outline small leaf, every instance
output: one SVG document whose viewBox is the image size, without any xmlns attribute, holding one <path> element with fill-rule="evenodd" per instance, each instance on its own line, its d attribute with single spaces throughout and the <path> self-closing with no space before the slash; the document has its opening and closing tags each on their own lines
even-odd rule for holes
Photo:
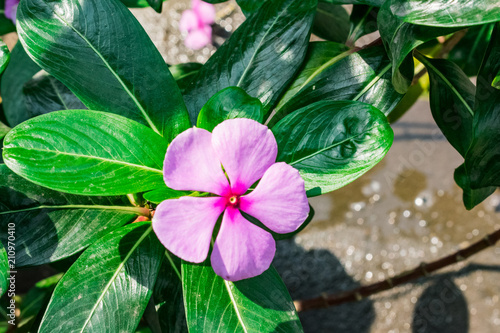
<svg viewBox="0 0 500 333">
<path fill-rule="evenodd" d="M 346 10 L 342 6 L 324 3 L 319 3 L 317 9 L 312 32 L 319 37 L 331 41 L 341 43 L 345 43 L 349 33 L 349 16 Z"/>
<path fill-rule="evenodd" d="M 462 188 L 463 192 L 463 201 L 465 206 L 467 210 L 470 210 L 482 202 L 492 194 L 494 193 L 497 188 L 493 186 L 480 188 L 481 189 L 472 189 L 470 186 L 469 178 L 465 169 L 465 165 L 463 163 L 455 170 L 454 175 L 454 179 L 457 184 Z"/>
<path fill-rule="evenodd" d="M 378 30 L 377 19 L 378 8 L 373 6 L 359 5 L 354 5 L 352 12 L 350 16 L 350 26 L 349 37 L 347 41 L 347 45 L 354 45 L 356 40 L 363 36 L 374 32 Z"/>
<path fill-rule="evenodd" d="M 222 326 L 224 332 L 239 332 L 256 333 L 267 332 L 286 333 L 303 332 L 300 322 L 289 294 L 283 282 L 274 268 L 272 267 L 259 276 L 249 279 L 234 282 L 226 281 L 216 275 L 210 266 L 192 264 L 182 261 L 182 273 L 184 297 L 188 327 L 190 333 L 217 332 Z"/>
<path fill-rule="evenodd" d="M 1 89 L 2 103 L 6 119 L 9 125 L 13 127 L 30 118 L 31 116 L 27 108 L 23 91 L 24 84 L 32 79 L 33 75 L 40 71 L 40 67 L 33 62 L 26 53 L 22 45 L 18 42 L 11 52 L 11 60 L 2 77 L 1 82 Z"/>
<path fill-rule="evenodd" d="M 0 298 L 7 291 L 9 283 L 7 279 L 9 278 L 9 276 L 8 272 L 10 271 L 7 253 L 5 249 L 1 243 L 0 245 Z M 7 232 L 8 231 L 2 228 L 3 232 Z"/>
<path fill-rule="evenodd" d="M 58 192 L 33 184 L 18 176 L 4 165 L 0 163 L 0 230 L 5 231 L 0 234 L 0 239 L 6 246 L 8 241 L 8 224 L 14 224 L 16 235 L 16 267 L 39 265 L 63 259 L 83 250 L 99 238 L 134 219 L 139 215 L 143 215 L 148 213 L 147 209 L 130 206 L 126 197 L 94 197 L 73 195 Z M 31 230 L 38 230 L 35 234 Z"/>
<path fill-rule="evenodd" d="M 3 73 L 9 63 L 10 59 L 10 52 L 7 46 L 3 41 L 4 40 L 0 39 L 0 75 Z"/>
<path fill-rule="evenodd" d="M 143 194 L 144 199 L 149 201 L 155 204 L 158 204 L 165 200 L 170 199 L 176 199 L 185 196 L 191 195 L 194 192 L 183 191 L 179 191 L 171 189 L 165 186 L 149 192 L 147 192 Z"/>
<path fill-rule="evenodd" d="M 355 180 L 374 166 L 385 156 L 393 141 L 393 133 L 385 115 L 375 108 L 365 103 L 345 101 L 326 101 L 315 103 L 294 112 L 283 119 L 276 125 L 272 129 L 278 143 L 278 161 L 283 161 L 298 169 L 305 182 L 305 186 L 308 196 L 314 196 L 326 193 L 342 187 Z"/>
<path fill-rule="evenodd" d="M 80 256 L 63 277 L 56 287 L 42 321 L 39 332 L 44 333 L 71 332 L 133 332 L 137 326 L 151 296 L 153 288 L 160 266 L 164 249 L 154 235 L 150 223 L 134 223 L 114 231 L 98 240 Z"/>
<path fill-rule="evenodd" d="M 236 87 L 228 87 L 217 93 L 204 105 L 199 114 L 196 127 L 203 128 L 211 132 L 218 124 L 225 120 L 239 118 L 247 118 L 255 120 L 262 123 L 264 115 L 264 112 L 262 104 L 259 99 L 249 96 L 243 89 Z"/>
<path fill-rule="evenodd" d="M 76 109 L 86 109 L 83 103 L 65 86 L 62 83 L 43 70 L 34 75 L 32 79 L 24 84 L 23 93 L 25 97 L 26 108 L 30 118 L 54 111 Z"/>
<path fill-rule="evenodd" d="M 20 2 L 17 13 L 19 38 L 26 50 L 37 64 L 64 84 L 90 109 L 104 111 L 124 116 L 148 126 L 170 142 L 175 136 L 189 127 L 189 119 L 178 87 L 162 57 L 142 27 L 127 8 L 117 1 L 90 0 L 83 2 L 76 0 L 45 1 L 41 0 L 28 0 Z"/>
<path fill-rule="evenodd" d="M 259 99 L 262 103 L 266 112 L 268 112 L 291 81 L 295 73 L 300 66 L 305 55 L 316 7 L 317 0 L 306 0 L 302 1 L 288 0 L 278 0 L 274 1 L 266 1 L 261 8 L 247 19 L 217 51 L 191 80 L 185 91 L 184 97 L 192 123 L 195 123 L 201 108 L 214 94 L 223 89 L 232 86 L 236 86 L 243 89 L 251 96 Z"/>
<path fill-rule="evenodd" d="M 5 0 L 0 0 L 0 36 L 3 35 L 7 34 L 16 30 L 15 26 L 11 20 L 5 16 Z"/>
<path fill-rule="evenodd" d="M 1 122 L 0 123 L 0 140 L 7 135 L 7 133 L 12 129 L 10 128 Z"/>
<path fill-rule="evenodd" d="M 3 158 L 9 168 L 23 177 L 37 184 L 59 191 L 76 194 L 91 195 L 120 195 L 151 190 L 164 185 L 162 168 L 168 142 L 145 126 L 123 117 L 103 112 L 84 110 L 68 110 L 54 112 L 31 119 L 11 130 L 4 140 Z"/>
<path fill-rule="evenodd" d="M 359 101 L 370 104 L 387 114 L 394 108 L 403 96 L 396 92 L 390 81 L 391 73 L 391 65 L 382 46 L 365 49 L 355 53 L 351 51 L 343 51 L 345 46 L 329 42 L 318 42 L 311 45 L 305 65 L 290 88 L 285 94 L 275 110 L 269 123 L 270 128 L 285 116 L 300 108 L 305 107 L 315 102 L 327 100 L 346 100 Z"/>
<path fill-rule="evenodd" d="M 147 0 L 148 4 L 158 13 L 161 13 L 162 9 L 163 1 L 165 0 Z"/>
<path fill-rule="evenodd" d="M 448 0 L 429 0 L 425 1 L 419 0 L 390 0 L 385 2 L 387 2 L 392 12 L 402 20 L 413 24 L 429 26 L 446 27 L 461 27 L 488 23 L 500 21 L 500 8 L 498 0 L 455 0 L 451 2 Z"/>
</svg>

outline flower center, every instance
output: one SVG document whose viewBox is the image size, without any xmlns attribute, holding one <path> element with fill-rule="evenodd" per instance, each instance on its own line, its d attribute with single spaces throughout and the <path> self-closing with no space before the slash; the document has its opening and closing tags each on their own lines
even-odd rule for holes
<svg viewBox="0 0 500 333">
<path fill-rule="evenodd" d="M 228 203 L 229 205 L 235 208 L 238 208 L 239 204 L 239 196 L 234 195 L 230 197 L 229 196 Z"/>
</svg>

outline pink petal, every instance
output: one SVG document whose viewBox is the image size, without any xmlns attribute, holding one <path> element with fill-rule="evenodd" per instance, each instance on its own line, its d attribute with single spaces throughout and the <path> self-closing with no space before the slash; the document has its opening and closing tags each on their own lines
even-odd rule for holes
<svg viewBox="0 0 500 333">
<path fill-rule="evenodd" d="M 282 162 L 273 165 L 267 170 L 258 185 L 254 191 L 240 199 L 240 209 L 246 213 L 256 218 L 273 231 L 279 233 L 288 233 L 297 230 L 302 223 L 306 220 L 310 209 L 308 203 L 303 180 L 296 169 Z"/>
<path fill-rule="evenodd" d="M 167 150 L 164 165 L 164 180 L 168 187 L 177 190 L 188 190 L 213 193 L 223 195 L 227 193 L 229 188 L 229 183 L 221 167 L 221 165 L 212 147 L 211 140 L 212 134 L 204 129 L 194 128 L 190 128 L 179 135 L 173 140 Z"/>
<path fill-rule="evenodd" d="M 19 2 L 19 0 L 6 0 L 5 2 L 4 13 L 5 17 L 6 17 L 11 20 L 15 25 L 16 22 L 16 17 L 17 9 Z"/>
<path fill-rule="evenodd" d="M 192 7 L 193 9 L 196 13 L 200 21 L 207 25 L 210 25 L 214 23 L 216 14 L 215 6 L 213 5 L 200 0 L 193 0 L 192 3 Z"/>
<path fill-rule="evenodd" d="M 276 248 L 275 242 L 271 234 L 246 220 L 237 209 L 231 208 L 227 208 L 224 213 L 220 231 L 215 242 L 211 258 L 212 266 L 216 274 L 229 281 L 236 281 L 253 277 L 261 274 L 269 268 L 273 259 Z"/>
<path fill-rule="evenodd" d="M 233 193 L 239 195 L 244 194 L 251 185 L 263 176 L 264 172 L 275 162 L 277 155 L 277 143 L 271 131 L 265 126 L 253 120 L 240 118 L 236 119 L 227 120 L 216 126 L 213 131 L 212 142 L 213 147 L 227 174 L 231 183 Z"/>
<path fill-rule="evenodd" d="M 191 31 L 186 38 L 184 42 L 186 46 L 194 50 L 198 50 L 211 43 L 212 39 L 212 28 L 209 26 L 203 26 L 202 28 L 195 30 Z"/>
<path fill-rule="evenodd" d="M 196 14 L 193 10 L 185 10 L 182 14 L 181 18 L 179 22 L 179 30 L 182 32 L 189 32 L 198 28 L 198 18 Z"/>
<path fill-rule="evenodd" d="M 157 207 L 152 223 L 153 229 L 161 243 L 170 251 L 182 259 L 188 261 L 198 263 L 202 262 L 206 259 L 210 246 L 211 238 L 213 230 L 218 218 L 225 208 L 225 199 L 220 197 L 183 197 L 179 199 L 165 200 Z"/>
</svg>

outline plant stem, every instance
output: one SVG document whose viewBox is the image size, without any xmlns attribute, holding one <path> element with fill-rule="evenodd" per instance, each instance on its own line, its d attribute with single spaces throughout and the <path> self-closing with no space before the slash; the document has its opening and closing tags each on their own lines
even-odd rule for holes
<svg viewBox="0 0 500 333">
<path fill-rule="evenodd" d="M 389 290 L 399 285 L 408 283 L 419 278 L 428 276 L 432 273 L 440 269 L 464 260 L 477 253 L 483 250 L 493 246 L 500 240 L 500 229 L 499 229 L 466 248 L 430 263 L 426 263 L 422 262 L 420 265 L 413 269 L 403 272 L 396 276 L 379 282 L 336 294 L 324 294 L 319 297 L 305 300 L 301 300 L 293 301 L 298 312 L 314 309 L 323 308 L 355 301 L 359 301 L 370 296 L 386 290 Z"/>
</svg>

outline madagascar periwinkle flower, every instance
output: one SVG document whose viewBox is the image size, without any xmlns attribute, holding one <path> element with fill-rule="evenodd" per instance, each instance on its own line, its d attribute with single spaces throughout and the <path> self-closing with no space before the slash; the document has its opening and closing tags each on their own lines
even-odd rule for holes
<svg viewBox="0 0 500 333">
<path fill-rule="evenodd" d="M 212 29 L 211 24 L 215 23 L 215 8 L 212 4 L 206 3 L 201 0 L 192 0 L 192 8 L 183 12 L 179 25 L 180 30 L 188 34 L 184 42 L 187 47 L 196 50 L 200 49 L 211 43 L 212 37 Z"/>
<path fill-rule="evenodd" d="M 16 20 L 16 16 L 18 4 L 19 4 L 20 0 L 6 0 L 4 10 L 5 10 L 4 15 L 9 19 L 15 24 Z"/>
<path fill-rule="evenodd" d="M 285 163 L 275 163 L 277 155 L 277 143 L 271 131 L 265 126 L 253 120 L 247 119 L 231 119 L 220 123 L 211 133 L 206 130 L 194 127 L 183 132 L 174 139 L 167 150 L 164 166 L 164 179 L 167 186 L 175 190 L 209 192 L 213 196 L 203 197 L 184 196 L 178 199 L 165 200 L 158 206 L 153 219 L 153 228 L 161 243 L 174 254 L 186 261 L 200 263 L 205 260 L 209 252 L 213 231 L 218 219 L 222 215 L 220 229 L 215 239 L 211 256 L 211 263 L 215 273 L 227 280 L 235 281 L 259 275 L 269 268 L 276 249 L 275 241 L 270 233 L 249 221 L 242 215 L 241 211 L 257 219 L 272 231 L 279 233 L 287 233 L 295 231 L 307 219 L 309 208 L 303 180 L 296 169 Z M 260 180 L 253 190 L 252 185 Z"/>
</svg>

